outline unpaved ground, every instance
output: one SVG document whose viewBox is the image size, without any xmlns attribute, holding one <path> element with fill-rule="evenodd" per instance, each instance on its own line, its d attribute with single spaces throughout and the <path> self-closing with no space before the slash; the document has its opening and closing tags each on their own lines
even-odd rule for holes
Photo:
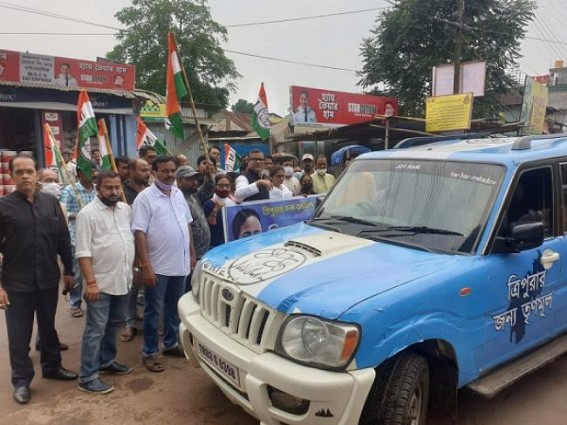
<svg viewBox="0 0 567 425">
<path fill-rule="evenodd" d="M 32 384 L 32 400 L 27 406 L 21 406 L 12 401 L 12 389 L 9 379 L 9 364 L 4 314 L 0 312 L 0 425 L 24 424 L 37 425 L 50 424 L 67 425 L 116 424 L 124 425 L 175 424 L 248 425 L 257 424 L 257 421 L 229 402 L 200 369 L 192 369 L 184 359 L 163 359 L 167 369 L 162 373 L 149 373 L 142 367 L 139 355 L 142 339 L 139 335 L 130 343 L 119 342 L 119 361 L 135 366 L 134 372 L 127 376 L 107 378 L 117 387 L 113 393 L 102 396 L 91 395 L 78 391 L 76 382 L 56 382 L 42 379 L 39 367 L 39 353 L 32 351 L 32 357 L 36 365 L 36 377 Z M 526 378 L 494 399 L 489 401 L 463 392 L 459 397 L 459 425 L 567 425 L 567 355 Z M 61 300 L 58 316 L 58 329 L 62 340 L 70 345 L 70 350 L 63 353 L 63 365 L 77 372 L 79 366 L 80 342 L 85 319 L 70 318 L 65 305 Z"/>
</svg>

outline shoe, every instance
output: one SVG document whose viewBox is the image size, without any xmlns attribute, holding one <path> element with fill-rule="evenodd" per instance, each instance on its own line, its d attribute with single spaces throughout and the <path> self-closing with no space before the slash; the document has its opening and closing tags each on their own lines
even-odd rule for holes
<svg viewBox="0 0 567 425">
<path fill-rule="evenodd" d="M 130 373 L 134 370 L 133 369 L 132 367 L 115 362 L 110 365 L 99 369 L 99 373 L 103 373 L 121 375 L 125 375 Z"/>
<path fill-rule="evenodd" d="M 30 400 L 31 396 L 29 387 L 25 386 L 18 386 L 14 388 L 13 396 L 16 402 L 20 404 L 27 404 Z"/>
<path fill-rule="evenodd" d="M 50 379 L 66 381 L 77 379 L 78 375 L 76 373 L 66 369 L 60 366 L 57 370 L 47 371 L 43 373 L 43 378 L 48 379 Z"/>
<path fill-rule="evenodd" d="M 70 348 L 69 347 L 68 345 L 64 343 L 60 343 L 60 351 L 66 351 Z M 35 347 L 36 351 L 41 351 L 41 346 L 40 344 L 36 344 Z"/>
<path fill-rule="evenodd" d="M 82 391 L 95 394 L 106 394 L 112 392 L 114 389 L 114 387 L 106 383 L 99 378 L 83 383 L 79 383 L 78 388 L 81 392 Z"/>
<path fill-rule="evenodd" d="M 177 345 L 173 347 L 168 349 L 164 349 L 163 351 L 163 355 L 165 356 L 180 357 L 185 358 L 185 355 L 184 351 L 180 345 Z"/>
</svg>

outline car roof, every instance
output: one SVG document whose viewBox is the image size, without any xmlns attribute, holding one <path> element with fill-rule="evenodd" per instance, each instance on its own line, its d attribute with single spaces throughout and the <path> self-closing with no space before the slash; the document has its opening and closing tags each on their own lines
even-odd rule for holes
<svg viewBox="0 0 567 425">
<path fill-rule="evenodd" d="M 499 163 L 510 166 L 516 166 L 520 163 L 567 156 L 567 134 L 514 137 L 482 138 L 437 137 L 429 138 L 413 138 L 400 142 L 395 148 L 385 151 L 374 152 L 365 154 L 359 157 L 360 159 L 383 158 L 396 158 L 450 160 L 472 162 L 482 162 Z"/>
</svg>

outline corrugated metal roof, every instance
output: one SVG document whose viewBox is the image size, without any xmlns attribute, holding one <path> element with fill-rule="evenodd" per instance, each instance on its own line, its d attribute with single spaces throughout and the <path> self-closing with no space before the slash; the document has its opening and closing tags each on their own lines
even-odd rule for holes
<svg viewBox="0 0 567 425">
<path fill-rule="evenodd" d="M 54 90 L 65 92 L 78 92 L 85 88 L 88 92 L 97 93 L 101 93 L 110 94 L 123 97 L 130 99 L 136 98 L 134 92 L 117 90 L 101 89 L 92 88 L 68 87 L 61 87 L 49 84 L 33 83 L 24 83 L 8 81 L 4 81 L 0 80 L 0 86 L 20 87 L 25 88 L 34 88 Z"/>
</svg>

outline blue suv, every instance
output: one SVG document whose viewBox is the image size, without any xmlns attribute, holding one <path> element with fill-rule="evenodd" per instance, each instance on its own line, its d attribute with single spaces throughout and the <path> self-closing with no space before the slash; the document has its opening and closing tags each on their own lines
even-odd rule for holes
<svg viewBox="0 0 567 425">
<path fill-rule="evenodd" d="M 567 136 L 511 138 L 459 138 L 407 139 L 392 150 L 363 154 L 353 162 L 308 222 L 227 244 L 210 251 L 196 266 L 192 280 L 192 291 L 179 301 L 180 337 L 187 356 L 196 365 L 202 367 L 229 398 L 265 424 L 339 424 L 424 425 L 428 416 L 455 423 L 457 390 L 466 387 L 490 397 L 525 374 L 567 350 L 563 334 L 567 326 L 567 280 L 564 274 L 567 255 Z"/>
</svg>

